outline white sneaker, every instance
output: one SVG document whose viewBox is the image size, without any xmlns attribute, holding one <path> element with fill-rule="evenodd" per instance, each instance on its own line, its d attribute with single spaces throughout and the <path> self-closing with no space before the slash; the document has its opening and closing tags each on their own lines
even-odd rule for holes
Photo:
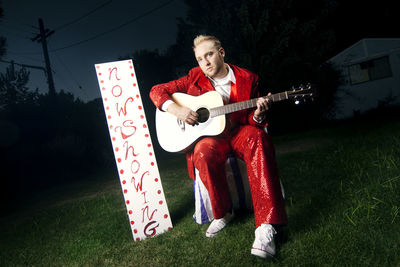
<svg viewBox="0 0 400 267">
<path fill-rule="evenodd" d="M 219 219 L 214 219 L 211 223 L 206 232 L 206 237 L 213 237 L 217 235 L 219 231 L 220 231 L 233 219 L 234 215 L 233 211 L 230 213 L 229 211 L 223 218 Z"/>
<path fill-rule="evenodd" d="M 258 227 L 255 231 L 255 240 L 252 247 L 251 252 L 251 254 L 262 258 L 267 258 L 267 255 L 271 257 L 275 255 L 276 251 L 276 249 L 274 239 L 274 235 L 277 233 L 272 225 L 268 224 L 262 224 L 262 225 Z"/>
</svg>

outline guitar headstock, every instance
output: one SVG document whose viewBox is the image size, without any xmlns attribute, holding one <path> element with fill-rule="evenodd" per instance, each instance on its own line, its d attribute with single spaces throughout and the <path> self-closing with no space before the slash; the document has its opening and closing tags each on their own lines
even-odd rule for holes
<svg viewBox="0 0 400 267">
<path fill-rule="evenodd" d="M 299 104 L 302 100 L 304 102 L 308 99 L 315 100 L 313 99 L 317 96 L 316 87 L 309 83 L 305 85 L 301 85 L 298 87 L 292 87 L 292 90 L 288 91 L 287 92 L 288 98 L 293 99 L 295 102 L 295 104 Z"/>
</svg>

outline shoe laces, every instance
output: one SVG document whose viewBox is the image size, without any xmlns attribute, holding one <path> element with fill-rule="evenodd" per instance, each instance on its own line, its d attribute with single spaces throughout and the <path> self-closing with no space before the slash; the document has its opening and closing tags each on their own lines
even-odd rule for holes
<svg viewBox="0 0 400 267">
<path fill-rule="evenodd" d="M 233 212 L 229 213 L 227 213 L 224 217 L 220 219 L 216 219 L 214 220 L 214 224 L 218 227 L 222 227 L 228 223 L 232 218 L 233 216 Z"/>
<path fill-rule="evenodd" d="M 277 233 L 273 226 L 269 224 L 262 224 L 261 226 L 261 230 L 260 237 L 261 241 L 267 243 L 271 242 L 273 239 L 274 234 L 276 234 Z"/>
</svg>

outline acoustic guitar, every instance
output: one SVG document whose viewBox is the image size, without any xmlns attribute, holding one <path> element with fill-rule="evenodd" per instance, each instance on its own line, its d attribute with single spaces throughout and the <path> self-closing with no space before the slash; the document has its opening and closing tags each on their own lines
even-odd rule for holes
<svg viewBox="0 0 400 267">
<path fill-rule="evenodd" d="M 224 115 L 242 110 L 256 107 L 257 98 L 245 101 L 224 105 L 221 95 L 216 91 L 210 91 L 199 96 L 193 96 L 182 93 L 175 93 L 171 96 L 174 102 L 182 106 L 186 106 L 199 114 L 198 124 L 192 126 L 180 120 L 170 113 L 156 110 L 156 126 L 157 136 L 159 143 L 163 149 L 169 152 L 185 152 L 191 148 L 199 138 L 206 136 L 215 136 L 220 134 L 224 131 L 226 124 L 226 119 Z M 313 98 L 315 95 L 315 91 L 312 85 L 308 84 L 297 88 L 268 96 L 264 96 L 274 102 L 291 99 L 297 104 L 302 100 L 308 98 Z"/>
</svg>

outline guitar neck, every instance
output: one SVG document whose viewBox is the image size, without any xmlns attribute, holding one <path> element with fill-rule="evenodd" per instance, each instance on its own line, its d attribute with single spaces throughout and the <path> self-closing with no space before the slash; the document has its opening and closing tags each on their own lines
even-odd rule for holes
<svg viewBox="0 0 400 267">
<path fill-rule="evenodd" d="M 257 98 L 253 99 L 252 99 L 245 101 L 229 104 L 219 107 L 211 108 L 210 111 L 210 117 L 214 117 L 231 113 L 242 110 L 247 109 L 253 108 L 257 106 Z M 286 92 L 287 91 L 279 93 L 273 94 L 269 96 L 264 96 L 265 98 L 269 98 L 271 101 L 276 102 L 289 99 L 288 93 Z"/>
</svg>

